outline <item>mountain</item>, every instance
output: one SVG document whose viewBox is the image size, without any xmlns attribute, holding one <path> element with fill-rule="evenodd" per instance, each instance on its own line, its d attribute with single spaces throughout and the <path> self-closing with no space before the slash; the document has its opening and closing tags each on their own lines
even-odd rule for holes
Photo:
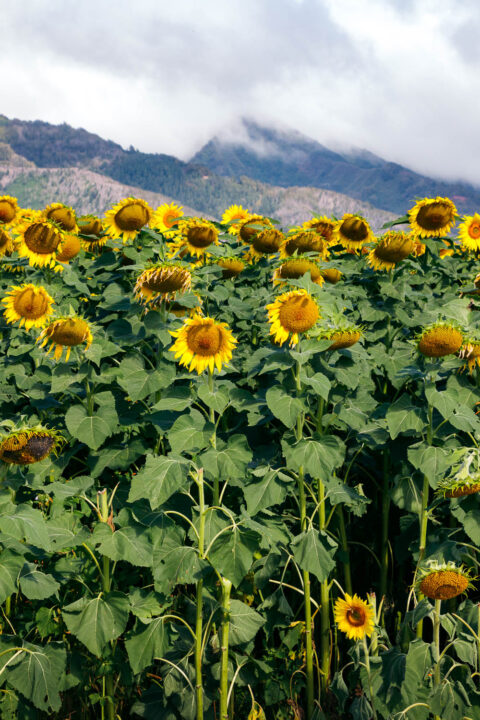
<svg viewBox="0 0 480 720">
<path fill-rule="evenodd" d="M 448 196 L 453 200 L 461 214 L 475 212 L 480 209 L 480 189 L 467 183 L 436 180 L 417 173 L 396 163 L 389 162 L 365 150 L 335 151 L 295 131 L 274 129 L 262 126 L 251 120 L 243 119 L 236 137 L 215 137 L 193 156 L 190 162 L 206 166 L 219 175 L 236 177 L 244 175 L 268 183 L 285 187 L 294 186 L 317 187 L 343 193 L 353 198 L 372 203 L 375 207 L 401 214 L 405 213 L 413 204 L 416 197 Z"/>
<path fill-rule="evenodd" d="M 174 200 L 184 205 L 187 213 L 220 218 L 225 208 L 234 203 L 243 205 L 253 211 L 276 217 L 285 225 L 300 223 L 314 213 L 341 216 L 345 211 L 366 215 L 374 228 L 380 228 L 383 223 L 393 218 L 392 213 L 376 208 L 368 202 L 360 201 L 334 191 L 311 187 L 279 187 L 247 177 L 225 177 L 198 163 L 186 163 L 170 155 L 142 153 L 132 147 L 126 151 L 118 144 L 82 129 L 75 129 L 66 124 L 54 125 L 41 121 L 11 120 L 0 114 L 0 185 L 3 192 L 18 196 L 22 204 L 31 207 L 42 207 L 48 202 L 56 200 L 72 204 L 78 211 L 103 213 L 114 201 L 129 195 L 140 195 L 155 205 Z"/>
</svg>

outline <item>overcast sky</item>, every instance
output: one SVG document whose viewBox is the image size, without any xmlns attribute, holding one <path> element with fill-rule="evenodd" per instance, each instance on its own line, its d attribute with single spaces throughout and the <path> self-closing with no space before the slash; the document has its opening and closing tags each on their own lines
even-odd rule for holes
<svg viewBox="0 0 480 720">
<path fill-rule="evenodd" d="M 462 178 L 480 185 L 480 0 L 173 0 L 2 0 L 3 31 L 0 54 L 1 110 L 8 117 L 70 124 L 143 151 L 169 153 L 186 160 L 212 136 L 233 127 L 240 116 L 292 128 L 327 144 L 356 145 L 435 177 Z"/>
</svg>

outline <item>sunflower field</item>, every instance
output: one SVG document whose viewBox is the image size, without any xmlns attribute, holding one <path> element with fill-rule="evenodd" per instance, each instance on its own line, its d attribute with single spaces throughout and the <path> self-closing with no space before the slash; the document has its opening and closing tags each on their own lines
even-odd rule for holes
<svg viewBox="0 0 480 720">
<path fill-rule="evenodd" d="M 0 197 L 1 360 L 0 365 L 0 720 L 140 718 L 166 720 L 480 720 L 480 596 L 477 583 L 480 536 L 480 214 L 460 218 L 450 198 L 422 198 L 403 216 L 374 235 L 366 219 L 348 213 L 341 218 L 313 217 L 297 227 L 281 228 L 275 220 L 232 205 L 219 222 L 187 217 L 175 203 L 152 210 L 141 198 L 125 198 L 102 217 L 76 216 L 73 209 L 56 202 L 41 210 L 21 209 L 13 196 Z"/>
</svg>

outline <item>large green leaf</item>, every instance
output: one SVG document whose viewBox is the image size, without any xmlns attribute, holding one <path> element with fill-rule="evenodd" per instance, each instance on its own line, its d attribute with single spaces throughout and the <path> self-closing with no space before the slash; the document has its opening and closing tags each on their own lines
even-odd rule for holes
<svg viewBox="0 0 480 720">
<path fill-rule="evenodd" d="M 170 385 L 174 379 L 175 375 L 175 367 L 173 364 L 164 362 L 159 365 L 159 369 L 151 371 L 147 371 L 143 360 L 140 356 L 136 355 L 123 359 L 119 368 L 119 376 L 118 383 L 128 394 L 129 398 L 134 402 L 138 401 L 155 392 Z"/>
<path fill-rule="evenodd" d="M 154 555 L 154 568 L 153 572 L 155 583 L 155 589 L 159 592 L 171 593 L 177 584 L 192 584 L 198 581 L 201 576 L 202 571 L 207 567 L 207 563 L 199 558 L 198 553 L 195 547 L 186 545 L 183 546 L 163 544 L 165 546 L 156 548 Z"/>
<path fill-rule="evenodd" d="M 88 649 L 92 653 L 98 657 L 102 657 L 102 652 L 106 644 L 120 636 L 125 629 L 128 620 L 129 610 L 128 596 L 120 592 L 110 592 L 91 599 L 84 597 L 62 608 L 62 615 L 69 631 L 79 639 Z"/>
<path fill-rule="evenodd" d="M 282 503 L 286 497 L 288 486 L 288 481 L 292 482 L 290 477 L 276 470 L 268 469 L 260 480 L 243 487 L 244 496 L 247 503 L 247 507 L 248 513 L 252 516 L 263 510 Z"/>
<path fill-rule="evenodd" d="M 402 394 L 398 400 L 391 404 L 386 414 L 386 419 L 391 438 L 394 439 L 401 433 L 406 432 L 411 433 L 420 431 L 424 428 L 425 422 L 424 412 L 412 404 L 411 400 L 407 394 Z"/>
<path fill-rule="evenodd" d="M 56 593 L 60 587 L 59 583 L 51 575 L 41 572 L 36 564 L 25 562 L 20 572 L 19 581 L 21 591 L 28 599 L 35 600 L 42 600 Z"/>
<path fill-rule="evenodd" d="M 24 557 L 4 549 L 0 554 L 0 604 L 3 604 L 7 597 L 16 592 L 19 573 L 24 564 Z"/>
<path fill-rule="evenodd" d="M 186 451 L 190 453 L 200 450 L 208 446 L 213 432 L 213 426 L 206 424 L 203 415 L 197 410 L 192 410 L 190 414 L 179 417 L 173 424 L 167 435 L 173 453 L 180 454 Z"/>
<path fill-rule="evenodd" d="M 65 416 L 65 423 L 70 434 L 94 450 L 99 448 L 103 443 L 113 432 L 110 420 L 102 416 L 102 411 L 98 411 L 95 415 L 88 415 L 87 411 L 83 405 L 75 405 L 69 408 Z"/>
<path fill-rule="evenodd" d="M 238 586 L 249 570 L 252 562 L 254 552 L 258 547 L 259 536 L 254 532 L 247 530 L 243 530 L 237 526 L 230 530 L 222 533 L 214 542 L 209 553 L 209 559 L 216 570 L 232 582 L 234 586 Z"/>
<path fill-rule="evenodd" d="M 183 459 L 174 455 L 164 456 L 158 456 L 148 455 L 145 465 L 139 473 L 133 477 L 129 498 L 129 503 L 144 498 L 148 499 L 153 510 L 162 505 L 175 493 L 186 485 L 185 468 Z"/>
<path fill-rule="evenodd" d="M 98 550 L 102 554 L 115 561 L 125 561 L 137 567 L 150 567 L 153 561 L 152 552 L 152 545 L 150 541 L 149 533 L 146 529 L 139 525 L 133 524 L 129 526 L 122 527 L 112 531 L 109 525 L 103 523 L 96 526 L 96 531 L 99 530 L 103 533 L 101 539 L 95 531 L 94 537 L 94 541 L 101 540 Z"/>
<path fill-rule="evenodd" d="M 305 410 L 304 406 L 301 400 L 288 394 L 280 386 L 273 386 L 266 391 L 266 399 L 268 407 L 274 416 L 276 417 L 288 428 L 294 427 L 301 412 Z"/>
<path fill-rule="evenodd" d="M 253 639 L 261 627 L 265 624 L 266 620 L 260 614 L 244 603 L 238 600 L 232 599 L 230 605 L 230 609 L 229 618 L 230 622 L 229 641 L 232 646 L 234 645 L 246 643 Z"/>
<path fill-rule="evenodd" d="M 448 466 L 449 453 L 440 448 L 431 446 L 421 442 L 411 446 L 408 449 L 408 458 L 412 465 L 426 475 L 432 488 L 436 488 L 438 483 Z"/>
<path fill-rule="evenodd" d="M 298 472 L 301 467 L 314 478 L 329 479 L 333 471 L 343 464 L 345 452 L 345 447 L 342 441 L 338 438 L 334 436 L 325 436 L 314 439 L 302 440 L 292 445 L 286 441 L 282 441 L 282 449 L 287 462 L 287 467 Z"/>
<path fill-rule="evenodd" d="M 61 699 L 59 694 L 61 678 L 65 671 L 66 659 L 66 651 L 61 643 L 51 642 L 43 647 L 24 642 L 21 646 L 23 650 L 12 662 L 13 653 L 9 653 L 0 658 L 0 673 L 6 667 L 7 681 L 37 708 L 46 712 L 59 711 L 61 706 Z"/>
<path fill-rule="evenodd" d="M 203 453 L 199 458 L 198 463 L 202 465 L 207 474 L 214 478 L 232 479 L 237 478 L 244 478 L 246 473 L 246 467 L 252 458 L 252 453 L 248 445 L 247 440 L 244 435 L 237 434 L 229 437 L 228 442 L 219 439 L 216 444 L 216 448 L 212 448 Z"/>
<path fill-rule="evenodd" d="M 164 656 L 169 646 L 168 628 L 162 618 L 158 617 L 150 621 L 140 632 L 130 633 L 128 638 L 125 643 L 131 667 L 134 674 L 138 674 L 152 663 L 155 658 L 160 658 Z M 143 627 L 137 624 L 137 629 Z"/>
<path fill-rule="evenodd" d="M 337 543 L 324 532 L 319 532 L 312 527 L 295 538 L 291 544 L 293 554 L 296 561 L 301 569 L 312 573 L 322 582 L 326 579 L 335 566 L 335 562 L 333 557 L 338 546 Z"/>
<path fill-rule="evenodd" d="M 49 552 L 52 546 L 45 520 L 41 511 L 33 508 L 29 505 L 25 504 L 20 504 L 13 511 L 0 514 L 0 524 L 2 533 L 13 537 L 18 540 L 24 540 L 28 543 Z"/>
<path fill-rule="evenodd" d="M 222 414 L 226 408 L 229 402 L 228 390 L 223 387 L 219 387 L 218 384 L 214 384 L 213 390 L 206 383 L 198 386 L 197 392 L 200 399 L 204 402 L 206 406 L 212 409 L 217 413 Z"/>
</svg>

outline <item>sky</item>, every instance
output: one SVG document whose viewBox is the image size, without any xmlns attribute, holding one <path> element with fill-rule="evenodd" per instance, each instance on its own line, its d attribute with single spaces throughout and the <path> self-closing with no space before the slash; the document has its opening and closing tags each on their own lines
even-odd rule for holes
<svg viewBox="0 0 480 720">
<path fill-rule="evenodd" d="M 3 33 L 0 53 L 1 111 L 7 117 L 69 124 L 142 151 L 172 154 L 186 161 L 215 134 L 233 137 L 240 118 L 246 116 L 264 124 L 296 130 L 327 145 L 360 147 L 430 176 L 465 180 L 480 185 L 480 0 L 174 0 L 2 0 Z"/>
</svg>

